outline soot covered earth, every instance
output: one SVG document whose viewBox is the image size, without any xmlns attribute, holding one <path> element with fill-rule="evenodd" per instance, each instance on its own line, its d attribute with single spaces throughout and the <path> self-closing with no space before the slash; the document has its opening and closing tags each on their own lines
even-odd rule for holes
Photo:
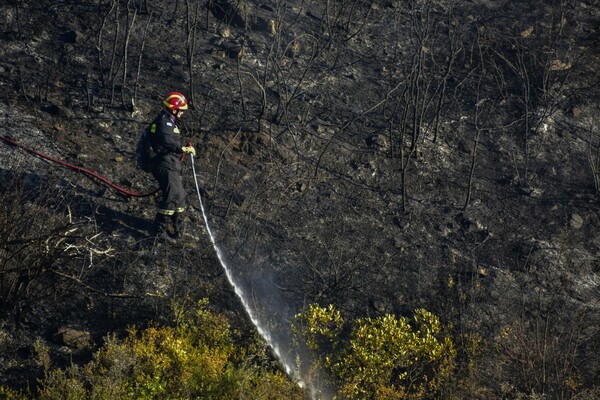
<svg viewBox="0 0 600 400">
<path fill-rule="evenodd" d="M 416 308 L 426 308 L 465 332 L 493 339 L 509 328 L 522 333 L 523 349 L 535 342 L 536 327 L 546 326 L 546 350 L 559 360 L 562 349 L 587 390 L 599 379 L 600 327 L 600 213 L 599 5 L 596 1 L 321 0 L 209 1 L 42 0 L 0 4 L 0 101 L 1 135 L 31 149 L 90 170 L 131 191 L 144 194 L 154 188 L 153 178 L 135 169 L 135 147 L 139 134 L 159 110 L 163 96 L 172 89 L 186 93 L 193 107 L 182 119 L 182 140 L 191 140 L 199 152 L 195 163 L 211 228 L 232 277 L 256 320 L 268 328 L 283 348 L 288 348 L 290 320 L 309 303 L 334 304 L 348 316 L 407 315 Z M 254 327 L 219 263 L 204 223 L 188 159 L 183 175 L 188 197 L 188 219 L 196 239 L 175 245 L 157 244 L 146 237 L 158 201 L 155 196 L 136 198 L 118 193 L 92 177 L 50 162 L 3 142 L 0 152 L 0 185 L 6 210 L 26 208 L 20 218 L 27 223 L 17 238 L 43 237 L 49 260 L 33 274 L 15 275 L 9 256 L 16 239 L 3 232 L 0 250 L 0 351 L 0 382 L 22 386 L 40 374 L 31 358 L 35 338 L 44 338 L 65 360 L 85 358 L 107 333 L 165 318 L 171 299 L 207 296 L 215 308 L 237 321 L 241 330 L 251 335 Z M 516 389 L 536 391 L 526 373 L 491 349 L 478 379 L 501 397 Z M 89 335 L 90 346 L 67 346 L 62 333 L 67 329 Z M 22 263 L 36 264 L 22 254 Z"/>
</svg>

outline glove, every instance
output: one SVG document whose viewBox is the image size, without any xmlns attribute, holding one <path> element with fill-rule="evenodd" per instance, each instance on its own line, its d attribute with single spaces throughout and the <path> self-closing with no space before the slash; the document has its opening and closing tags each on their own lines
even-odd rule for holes
<svg viewBox="0 0 600 400">
<path fill-rule="evenodd" d="M 182 147 L 182 151 L 187 154 L 190 153 L 194 156 L 196 156 L 196 152 L 194 147 L 192 146 L 184 146 L 186 147 Z"/>
</svg>

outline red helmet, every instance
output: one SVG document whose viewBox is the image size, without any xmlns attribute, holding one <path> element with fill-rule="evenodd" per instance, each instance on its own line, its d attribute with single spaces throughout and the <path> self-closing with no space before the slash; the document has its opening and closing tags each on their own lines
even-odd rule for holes
<svg viewBox="0 0 600 400">
<path fill-rule="evenodd" d="M 173 91 L 169 93 L 163 102 L 164 106 L 170 110 L 188 110 L 188 101 L 182 93 Z"/>
</svg>

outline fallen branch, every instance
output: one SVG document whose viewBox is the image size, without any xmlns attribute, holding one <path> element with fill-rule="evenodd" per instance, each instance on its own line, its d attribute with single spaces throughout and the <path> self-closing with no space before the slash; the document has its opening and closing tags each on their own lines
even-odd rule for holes
<svg viewBox="0 0 600 400">
<path fill-rule="evenodd" d="M 116 298 L 142 298 L 142 296 L 135 295 L 122 293 L 108 293 L 98 289 L 92 287 L 82 281 L 78 278 L 71 275 L 65 274 L 59 271 L 51 270 L 51 272 L 59 276 L 73 281 L 87 289 L 93 292 L 100 294 L 105 297 Z"/>
</svg>

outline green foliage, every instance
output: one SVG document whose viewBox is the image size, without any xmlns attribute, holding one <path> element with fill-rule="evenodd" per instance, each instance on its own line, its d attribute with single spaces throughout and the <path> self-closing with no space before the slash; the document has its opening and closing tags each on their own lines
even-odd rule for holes
<svg viewBox="0 0 600 400">
<path fill-rule="evenodd" d="M 303 332 L 298 331 L 298 326 L 294 326 L 295 332 L 303 334 L 308 346 L 313 350 L 334 350 L 337 345 L 336 339 L 343 326 L 343 319 L 340 313 L 335 309 L 333 305 L 329 305 L 326 309 L 317 305 L 311 304 L 306 312 L 299 317 L 304 320 Z"/>
<path fill-rule="evenodd" d="M 0 385 L 0 400 L 25 400 L 29 398 L 21 393 L 18 392 L 11 389 L 7 387 L 3 386 Z"/>
<path fill-rule="evenodd" d="M 454 370 L 456 354 L 453 342 L 450 337 L 444 334 L 441 323 L 435 315 L 423 309 L 416 310 L 412 319 L 387 315 L 375 318 L 365 318 L 356 320 L 349 324 L 345 323 L 338 311 L 331 305 L 327 309 L 312 304 L 307 311 L 297 316 L 296 332 L 300 333 L 310 347 L 320 353 L 320 363 L 332 377 L 341 397 L 345 399 L 420 399 L 434 397 L 440 393 Z"/>
<path fill-rule="evenodd" d="M 251 399 L 302 399 L 302 394 L 298 387 L 280 372 L 247 362 L 244 349 L 235 345 L 233 333 L 226 318 L 207 309 L 206 302 L 202 302 L 191 311 L 177 314 L 176 325 L 171 327 L 153 327 L 140 331 L 132 328 L 125 339 L 108 338 L 105 344 L 95 355 L 94 360 L 82 367 L 72 366 L 65 371 L 57 369 L 47 371 L 44 379 L 40 382 L 39 399 L 44 400 L 71 399 L 133 399 L 138 400 L 163 399 L 180 400 L 193 398 L 212 399 L 246 398 Z"/>
</svg>

